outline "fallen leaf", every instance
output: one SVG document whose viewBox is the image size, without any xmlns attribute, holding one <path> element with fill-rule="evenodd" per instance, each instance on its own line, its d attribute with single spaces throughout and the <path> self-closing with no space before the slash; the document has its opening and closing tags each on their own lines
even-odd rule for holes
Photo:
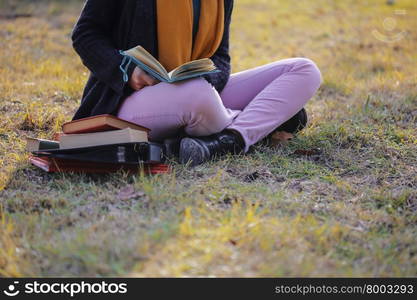
<svg viewBox="0 0 417 300">
<path fill-rule="evenodd" d="M 237 245 L 237 241 L 236 241 L 232 239 L 230 239 L 229 242 L 234 246 L 236 246 Z"/>
<path fill-rule="evenodd" d="M 283 145 L 287 144 L 290 140 L 294 138 L 294 135 L 285 131 L 278 131 L 274 133 L 273 133 L 271 137 L 271 144 L 274 146 L 280 145 L 284 144 Z"/>
</svg>

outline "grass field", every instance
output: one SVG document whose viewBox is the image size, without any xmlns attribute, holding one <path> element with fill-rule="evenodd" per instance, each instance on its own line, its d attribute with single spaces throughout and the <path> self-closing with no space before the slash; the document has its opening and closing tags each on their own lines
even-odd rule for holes
<svg viewBox="0 0 417 300">
<path fill-rule="evenodd" d="M 71 47 L 70 32 L 82 7 L 82 1 L 0 1 L 0 156 L 0 276 L 417 276 L 417 75 L 417 4 L 415 0 L 398 0 L 395 5 L 387 5 L 385 0 L 279 0 L 237 0 L 234 10 L 231 43 L 234 72 L 288 57 L 303 56 L 315 60 L 322 72 L 325 81 L 318 94 L 307 105 L 310 121 L 308 128 L 286 146 L 272 147 L 259 145 L 247 156 L 231 156 L 191 169 L 173 163 L 174 172 L 169 175 L 149 177 L 121 174 L 99 176 L 46 174 L 28 165 L 23 135 L 50 138 L 63 122 L 69 120 L 77 107 L 88 73 Z"/>
</svg>

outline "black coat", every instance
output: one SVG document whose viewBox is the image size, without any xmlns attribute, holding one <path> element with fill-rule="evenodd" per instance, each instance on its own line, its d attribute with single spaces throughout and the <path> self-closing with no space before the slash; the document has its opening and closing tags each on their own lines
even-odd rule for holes
<svg viewBox="0 0 417 300">
<path fill-rule="evenodd" d="M 127 50 L 140 44 L 155 57 L 158 57 L 156 5 L 156 0 L 87 0 L 80 17 L 72 32 L 73 47 L 80 57 L 83 63 L 91 72 L 82 97 L 81 104 L 74 116 L 73 120 L 100 114 L 111 114 L 115 115 L 122 101 L 133 92 L 129 85 L 123 82 L 122 74 L 119 68 L 122 61 L 122 57 L 117 50 Z M 227 82 L 230 74 L 229 35 L 230 20 L 233 7 L 233 0 L 225 0 L 225 27 L 223 39 L 217 51 L 211 58 L 221 72 L 204 76 L 219 92 L 223 89 Z M 128 70 L 129 77 L 135 66 L 131 64 Z"/>
</svg>

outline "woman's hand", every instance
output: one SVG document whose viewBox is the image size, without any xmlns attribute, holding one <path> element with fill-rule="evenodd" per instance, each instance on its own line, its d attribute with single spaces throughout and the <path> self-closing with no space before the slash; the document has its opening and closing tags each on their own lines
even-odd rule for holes
<svg viewBox="0 0 417 300">
<path fill-rule="evenodd" d="M 137 91 L 141 89 L 146 86 L 151 86 L 156 84 L 160 82 L 160 81 L 154 78 L 149 75 L 144 71 L 138 67 L 135 67 L 135 68 L 129 80 L 129 84 L 131 88 Z"/>
</svg>

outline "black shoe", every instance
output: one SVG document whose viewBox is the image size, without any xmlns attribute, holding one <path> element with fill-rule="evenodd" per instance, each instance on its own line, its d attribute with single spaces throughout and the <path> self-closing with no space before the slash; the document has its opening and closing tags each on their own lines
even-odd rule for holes
<svg viewBox="0 0 417 300">
<path fill-rule="evenodd" d="M 306 111 L 303 107 L 299 112 L 287 121 L 281 125 L 271 133 L 267 136 L 271 137 L 274 133 L 279 131 L 283 131 L 294 134 L 298 133 L 306 127 L 308 120 Z"/>
<path fill-rule="evenodd" d="M 164 155 L 166 159 L 171 159 L 178 158 L 179 156 L 180 144 L 182 139 L 187 136 L 184 130 L 180 130 L 179 134 L 176 136 L 170 138 L 166 138 L 163 142 Z"/>
<path fill-rule="evenodd" d="M 209 136 L 201 137 L 186 137 L 181 140 L 179 154 L 180 163 L 185 164 L 190 162 L 190 166 L 195 166 L 203 163 L 211 159 L 211 158 L 229 153 L 236 154 L 242 153 L 244 149 L 244 141 L 240 134 L 236 131 L 226 129 L 221 132 Z"/>
<path fill-rule="evenodd" d="M 164 155 L 166 159 L 173 159 L 178 157 L 179 155 L 180 144 L 182 139 L 182 137 L 175 137 L 171 138 L 168 138 L 163 141 L 163 143 Z"/>
</svg>

